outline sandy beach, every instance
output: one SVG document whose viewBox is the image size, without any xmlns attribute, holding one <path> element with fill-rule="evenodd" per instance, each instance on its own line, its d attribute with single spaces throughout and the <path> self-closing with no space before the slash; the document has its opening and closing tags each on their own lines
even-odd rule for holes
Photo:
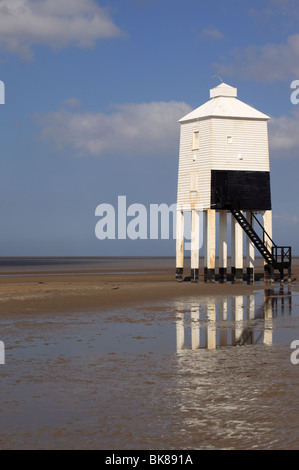
<svg viewBox="0 0 299 470">
<path fill-rule="evenodd" d="M 204 284 L 202 271 L 198 284 L 175 281 L 174 259 L 128 259 L 3 259 L 0 269 L 0 339 L 5 346 L 5 363 L 0 364 L 0 380 L 3 399 L 0 408 L 0 449 L 99 449 L 103 450 L 160 449 L 298 449 L 298 367 L 290 362 L 290 343 L 299 337 L 298 286 L 299 262 L 294 260 L 292 283 L 281 290 L 279 282 L 275 282 L 270 294 L 265 295 L 262 262 L 256 268 L 257 281 L 254 285 L 240 284 Z M 191 272 L 186 265 L 185 276 Z M 227 317 L 225 321 L 223 315 L 225 307 Z"/>
<path fill-rule="evenodd" d="M 66 312 L 104 310 L 122 306 L 127 306 L 162 300 L 167 300 L 177 297 L 203 296 L 212 294 L 217 295 L 238 295 L 251 293 L 255 290 L 264 288 L 263 275 L 263 260 L 257 260 L 255 274 L 259 281 L 253 285 L 247 285 L 245 281 L 241 284 L 233 284 L 229 281 L 225 284 L 207 284 L 203 282 L 203 270 L 199 274 L 199 283 L 188 282 L 188 275 L 190 270 L 186 266 L 185 275 L 187 281 L 180 283 L 175 281 L 175 272 L 174 259 L 163 259 L 162 265 L 153 268 L 153 259 L 132 259 L 124 273 L 121 261 L 114 260 L 112 267 L 105 266 L 97 269 L 93 266 L 82 263 L 71 268 L 65 265 L 61 267 L 50 267 L 46 264 L 30 270 L 23 266 L 14 266 L 12 270 L 2 266 L 0 273 L 0 298 L 1 312 L 7 314 L 28 312 L 37 313 Z M 298 291 L 299 267 L 299 260 L 295 259 L 292 268 L 292 287 L 294 291 Z"/>
</svg>

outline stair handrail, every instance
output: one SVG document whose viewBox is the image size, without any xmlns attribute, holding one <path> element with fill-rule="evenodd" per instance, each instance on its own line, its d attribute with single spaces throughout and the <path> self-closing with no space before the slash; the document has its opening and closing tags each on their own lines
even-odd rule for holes
<svg viewBox="0 0 299 470">
<path fill-rule="evenodd" d="M 256 246 L 264 258 L 266 259 L 263 253 L 264 252 L 266 251 L 267 252 L 269 257 L 273 259 L 273 248 L 272 250 L 268 248 L 265 244 L 264 240 L 261 240 L 259 236 L 254 229 L 251 223 L 249 223 L 249 222 L 244 215 L 243 216 L 242 210 L 235 209 L 231 209 L 231 213 L 234 215 L 235 212 L 240 214 L 244 222 L 247 226 L 251 227 L 252 232 L 253 232 L 263 245 L 264 249 L 264 250 L 261 251 L 258 247 L 256 244 Z"/>
<path fill-rule="evenodd" d="M 271 242 L 273 247 L 277 248 L 277 246 L 262 225 L 252 210 L 250 210 L 251 215 L 254 218 L 261 228 L 263 232 L 263 242 L 265 245 L 265 235 Z"/>
<path fill-rule="evenodd" d="M 253 217 L 262 230 L 263 236 L 262 242 L 265 248 L 271 257 L 273 262 L 277 264 L 279 255 L 278 256 L 278 251 L 280 248 L 281 252 L 280 256 L 281 258 L 281 263 L 283 264 L 286 258 L 288 262 L 290 266 L 292 257 L 291 252 L 291 246 L 280 246 L 275 244 L 273 240 L 269 235 L 254 213 L 252 209 L 247 210 L 251 215 L 251 222 L 249 223 L 242 213 L 245 210 L 239 209 L 233 209 L 230 206 L 229 210 L 233 213 L 233 210 L 239 211 L 242 215 L 245 222 L 246 221 L 248 225 L 251 225 L 253 230 L 252 221 Z M 217 206 L 217 202 L 223 202 L 217 189 L 215 187 L 216 204 Z M 242 200 L 238 196 L 238 203 L 239 207 L 245 206 L 242 204 Z M 265 237 L 272 243 L 272 247 L 269 247 L 268 243 L 265 243 Z M 254 231 L 257 236 L 259 235 Z"/>
</svg>

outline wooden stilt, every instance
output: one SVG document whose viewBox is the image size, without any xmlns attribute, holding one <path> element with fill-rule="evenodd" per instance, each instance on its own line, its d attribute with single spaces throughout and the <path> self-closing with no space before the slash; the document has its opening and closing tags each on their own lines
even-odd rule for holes
<svg viewBox="0 0 299 470">
<path fill-rule="evenodd" d="M 215 255 L 216 241 L 215 237 L 216 227 L 216 214 L 214 210 L 208 209 L 205 213 L 205 267 L 204 265 L 205 271 L 205 282 L 211 283 L 215 283 Z"/>
<path fill-rule="evenodd" d="M 184 256 L 184 213 L 182 210 L 178 210 L 177 212 L 177 216 L 176 239 L 176 277 L 177 281 L 181 282 L 183 279 Z"/>
<path fill-rule="evenodd" d="M 227 279 L 227 211 L 220 211 L 219 214 L 219 283 L 226 283 Z"/>
<path fill-rule="evenodd" d="M 247 235 L 246 238 L 246 251 L 247 283 L 249 284 L 253 284 L 254 282 L 254 268 L 255 254 L 254 245 L 253 243 Z M 251 224 L 252 228 L 254 228 L 254 225 L 253 218 L 250 211 L 246 211 L 246 217 L 247 221 Z"/>
<path fill-rule="evenodd" d="M 232 283 L 243 283 L 243 232 L 242 228 L 232 216 L 232 243 L 231 241 L 232 249 L 232 259 L 234 266 L 232 264 Z"/>
<path fill-rule="evenodd" d="M 191 282 L 198 282 L 199 260 L 199 212 L 195 210 L 192 210 L 192 214 L 191 237 Z"/>
<path fill-rule="evenodd" d="M 272 211 L 270 210 L 264 212 L 263 216 L 264 230 L 266 231 L 267 235 L 265 235 L 264 243 L 267 248 L 271 253 L 272 251 Z M 264 264 L 265 282 L 267 284 L 272 284 L 274 281 L 274 270 L 272 266 L 267 264 L 266 260 Z M 283 265 L 282 267 L 282 271 L 281 275 L 283 279 Z"/>
</svg>

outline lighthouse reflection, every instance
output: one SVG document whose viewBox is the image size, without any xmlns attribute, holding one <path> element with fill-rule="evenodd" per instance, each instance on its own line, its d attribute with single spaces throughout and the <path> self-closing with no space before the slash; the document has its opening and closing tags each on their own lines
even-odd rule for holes
<svg viewBox="0 0 299 470">
<path fill-rule="evenodd" d="M 183 304 L 178 305 L 178 311 L 176 323 L 176 339 L 177 351 L 188 349 L 214 349 L 227 346 L 238 346 L 262 343 L 269 345 L 273 345 L 274 319 L 280 316 L 291 315 L 292 302 L 291 291 L 285 291 L 283 286 L 279 290 L 270 289 L 264 290 L 262 302 L 259 295 L 240 295 L 228 298 L 217 297 L 208 299 L 205 303 L 195 303 L 191 305 L 191 310 L 187 311 Z"/>
</svg>

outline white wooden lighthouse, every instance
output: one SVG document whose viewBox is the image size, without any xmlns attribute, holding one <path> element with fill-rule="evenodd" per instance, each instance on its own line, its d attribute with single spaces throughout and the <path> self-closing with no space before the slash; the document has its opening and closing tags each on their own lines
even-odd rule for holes
<svg viewBox="0 0 299 470">
<path fill-rule="evenodd" d="M 256 246 L 265 260 L 266 272 L 271 278 L 274 269 L 290 268 L 290 256 L 287 264 L 288 253 L 284 249 L 281 262 L 276 249 L 276 257 L 272 255 L 274 249 L 291 247 L 277 247 L 272 240 L 272 222 L 268 133 L 267 125 L 270 117 L 237 99 L 237 89 L 226 84 L 222 83 L 210 90 L 210 100 L 179 120 L 180 126 L 180 145 L 178 179 L 177 210 L 176 279 L 183 280 L 184 256 L 184 213 L 192 211 L 191 244 L 191 280 L 198 281 L 199 259 L 199 212 L 204 212 L 204 273 L 206 282 L 215 282 L 216 245 L 218 241 L 219 263 L 219 282 L 226 282 L 228 262 L 227 214 L 231 216 L 231 243 L 230 264 L 233 282 L 243 282 L 243 234 L 246 233 L 246 263 L 248 279 L 252 282 L 254 273 L 254 254 Z M 263 214 L 262 237 L 259 237 L 253 227 L 253 221 L 257 225 L 258 220 L 255 216 L 257 212 Z M 219 230 L 218 237 L 216 233 L 216 220 L 217 216 Z"/>
</svg>

